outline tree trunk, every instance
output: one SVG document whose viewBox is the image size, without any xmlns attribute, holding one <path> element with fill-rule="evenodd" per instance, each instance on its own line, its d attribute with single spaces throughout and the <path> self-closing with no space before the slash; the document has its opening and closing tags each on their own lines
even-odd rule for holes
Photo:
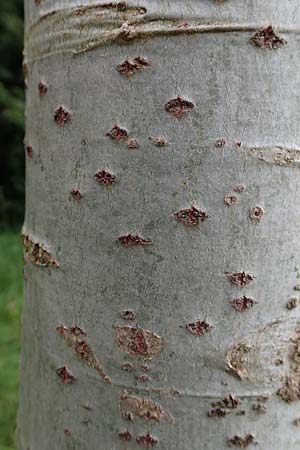
<svg viewBox="0 0 300 450">
<path fill-rule="evenodd" d="M 24 230 L 26 297 L 23 316 L 23 341 L 18 438 L 18 450 L 118 450 L 156 447 L 162 450 L 216 450 L 234 447 L 267 450 L 297 449 L 299 445 L 300 349 L 299 307 L 300 249 L 299 232 L 300 191 L 299 31 L 300 9 L 297 0 L 230 0 L 222 2 L 211 0 L 129 0 L 125 2 L 86 0 L 25 0 L 26 19 L 27 121 L 27 209 Z"/>
</svg>

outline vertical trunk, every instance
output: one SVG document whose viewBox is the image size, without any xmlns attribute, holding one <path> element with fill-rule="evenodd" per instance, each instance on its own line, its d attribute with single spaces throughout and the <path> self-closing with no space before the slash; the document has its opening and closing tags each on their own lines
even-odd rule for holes
<svg viewBox="0 0 300 450">
<path fill-rule="evenodd" d="M 295 449 L 300 444 L 299 419 L 300 381 L 299 344 L 297 280 L 300 276 L 298 222 L 300 206 L 299 93 L 300 86 L 298 25 L 300 18 L 298 0 L 263 0 L 218 2 L 213 0 L 130 0 L 118 3 L 101 0 L 26 0 L 26 63 L 28 67 L 27 115 L 27 210 L 24 228 L 26 299 L 24 310 L 21 397 L 18 424 L 19 450 L 117 450 L 156 446 L 163 450 L 219 450 L 228 446 L 244 448 L 257 444 L 260 449 Z"/>
</svg>

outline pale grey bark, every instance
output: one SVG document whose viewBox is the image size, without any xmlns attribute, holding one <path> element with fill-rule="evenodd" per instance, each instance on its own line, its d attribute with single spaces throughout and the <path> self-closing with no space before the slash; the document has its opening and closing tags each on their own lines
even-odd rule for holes
<svg viewBox="0 0 300 450">
<path fill-rule="evenodd" d="M 300 241 L 299 236 L 300 188 L 299 31 L 300 9 L 298 0 L 230 0 L 222 2 L 211 0 L 130 0 L 124 8 L 108 1 L 68 0 L 26 1 L 26 61 L 28 72 L 26 147 L 32 147 L 27 156 L 27 207 L 25 224 L 26 300 L 24 308 L 21 395 L 18 425 L 18 450 L 116 450 L 140 448 L 146 442 L 163 450 L 222 450 L 229 445 L 267 450 L 297 449 L 300 444 L 299 411 L 300 388 L 299 339 L 297 301 L 287 303 L 300 295 L 294 288 L 300 276 Z M 250 39 L 256 32 L 270 25 L 287 44 L 274 49 L 256 47 Z M 175 213 L 194 206 L 208 214 L 198 225 L 188 226 L 176 219 Z M 194 108 L 179 118 L 165 110 L 165 104 L 178 96 L 194 104 Z M 146 58 L 151 67 L 137 66 L 131 78 L 115 70 L 125 59 L 133 62 L 136 57 Z M 129 149 L 125 139 L 117 142 L 106 135 L 115 124 L 125 129 L 140 147 Z M 130 233 L 151 241 L 150 245 L 126 247 L 117 239 Z M 117 177 L 111 186 L 102 185 L 93 175 L 104 169 Z M 60 105 L 71 115 L 62 128 L 53 118 Z M 55 371 L 66 366 L 77 382 L 66 385 Z M 245 271 L 245 286 L 234 284 L 235 273 Z M 132 435 L 131 441 L 123 441 L 118 434 L 127 431 Z M 154 145 L 160 136 L 169 141 L 167 146 Z M 191 333 L 196 321 L 202 336 Z M 134 312 L 133 320 L 126 320 L 125 310 Z M 71 190 L 80 191 L 82 199 L 72 197 Z M 243 313 L 235 309 L 249 306 Z"/>
</svg>

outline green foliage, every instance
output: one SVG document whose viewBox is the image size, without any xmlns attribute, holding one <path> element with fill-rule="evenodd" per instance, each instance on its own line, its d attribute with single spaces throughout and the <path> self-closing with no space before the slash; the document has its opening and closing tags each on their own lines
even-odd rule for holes
<svg viewBox="0 0 300 450">
<path fill-rule="evenodd" d="M 21 223 L 23 219 L 24 189 L 24 151 L 23 147 L 24 123 L 24 86 L 22 70 L 23 24 L 23 0 L 1 0 L 0 17 L 0 143 L 0 226 L 1 228 Z"/>
<path fill-rule="evenodd" d="M 4 233 L 0 235 L 0 450 L 14 450 L 16 422 L 16 417 L 18 401 L 18 379 L 20 328 L 20 318 L 23 286 L 22 279 L 22 252 L 20 236 L 12 233 Z"/>
</svg>

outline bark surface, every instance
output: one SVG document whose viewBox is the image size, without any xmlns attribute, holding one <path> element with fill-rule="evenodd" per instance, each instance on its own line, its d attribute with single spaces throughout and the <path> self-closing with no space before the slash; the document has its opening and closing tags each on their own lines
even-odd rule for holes
<svg viewBox="0 0 300 450">
<path fill-rule="evenodd" d="M 18 440 L 18 450 L 131 450 L 154 447 L 163 450 L 222 450 L 228 447 L 295 450 L 300 444 L 300 340 L 299 315 L 300 241 L 299 237 L 300 185 L 300 117 L 299 100 L 300 84 L 299 35 L 300 9 L 298 0 L 229 0 L 222 2 L 211 0 L 146 0 L 119 2 L 85 0 L 25 0 L 26 30 L 24 67 L 27 73 L 26 140 L 27 176 L 26 215 L 24 234 L 26 300 L 23 313 L 23 335 Z"/>
</svg>

